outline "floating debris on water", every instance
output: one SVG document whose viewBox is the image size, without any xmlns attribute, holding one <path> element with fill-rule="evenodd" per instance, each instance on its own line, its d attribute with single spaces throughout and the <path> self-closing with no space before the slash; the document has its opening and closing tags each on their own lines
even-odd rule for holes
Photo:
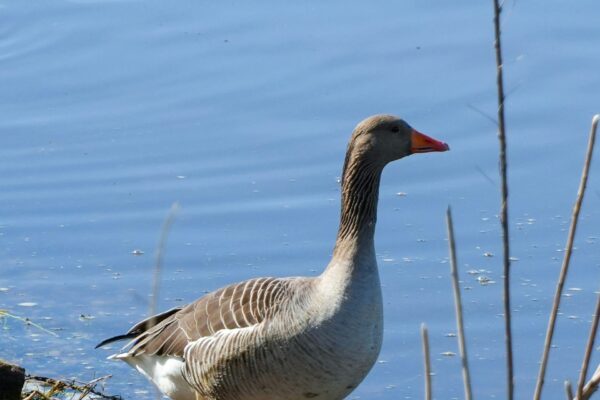
<svg viewBox="0 0 600 400">
<path fill-rule="evenodd" d="M 484 269 L 471 269 L 466 272 L 470 275 L 478 275 L 486 273 L 490 273 L 491 271 Z"/>
<path fill-rule="evenodd" d="M 135 249 L 130 253 L 136 256 L 140 256 L 144 254 L 144 251 L 143 251 L 139 249 Z"/>
<path fill-rule="evenodd" d="M 521 286 L 536 287 L 537 287 L 537 283 L 532 283 L 531 280 L 527 279 L 523 279 L 521 283 L 520 284 Z"/>
<path fill-rule="evenodd" d="M 440 353 L 442 356 L 450 357 L 452 357 L 456 356 L 456 353 L 455 352 L 448 351 Z"/>
<path fill-rule="evenodd" d="M 479 284 L 485 286 L 487 285 L 497 283 L 485 275 L 481 275 L 477 277 L 477 280 Z"/>
<path fill-rule="evenodd" d="M 79 319 L 82 321 L 91 320 L 95 319 L 95 316 L 90 315 L 80 314 Z"/>
<path fill-rule="evenodd" d="M 572 287 L 567 289 L 569 291 L 578 292 L 583 290 L 582 288 L 576 287 Z"/>
<path fill-rule="evenodd" d="M 396 195 L 400 197 L 404 197 L 408 195 L 407 194 L 406 192 L 397 192 Z"/>
<path fill-rule="evenodd" d="M 0 287 L 0 292 L 8 292 L 10 289 L 6 287 Z"/>
<path fill-rule="evenodd" d="M 483 255 L 485 257 L 493 257 L 494 255 L 493 253 L 489 252 L 484 252 Z"/>
<path fill-rule="evenodd" d="M 448 332 L 450 333 L 447 333 L 443 336 L 447 337 L 451 337 L 452 338 L 457 336 L 457 334 L 452 332 Z"/>
</svg>

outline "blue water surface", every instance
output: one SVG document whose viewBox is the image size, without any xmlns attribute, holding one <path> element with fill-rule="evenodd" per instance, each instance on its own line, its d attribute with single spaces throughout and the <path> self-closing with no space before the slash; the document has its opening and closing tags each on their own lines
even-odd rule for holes
<svg viewBox="0 0 600 400">
<path fill-rule="evenodd" d="M 453 206 L 469 354 L 476 398 L 506 397 L 502 295 L 502 253 L 498 215 L 500 204 L 495 117 L 496 99 L 492 2 L 405 2 L 75 1 L 1 1 L 0 7 L 0 308 L 39 324 L 58 337 L 6 317 L 0 335 L 0 357 L 22 364 L 30 373 L 87 380 L 112 373 L 105 391 L 131 399 L 154 399 L 154 391 L 146 380 L 125 364 L 105 360 L 110 351 L 93 349 L 100 340 L 121 333 L 148 313 L 156 248 L 164 219 L 174 201 L 181 205 L 165 246 L 159 309 L 181 305 L 225 284 L 257 276 L 317 275 L 329 261 L 338 223 L 340 173 L 347 139 L 355 124 L 371 113 L 399 114 L 419 130 L 449 143 L 451 152 L 413 156 L 389 166 L 383 175 L 376 240 L 385 305 L 385 344 L 374 368 L 350 399 L 423 399 L 423 375 L 419 325 L 425 321 L 429 326 L 436 398 L 463 398 L 454 318 L 444 217 L 446 206 Z M 573 2 L 506 2 L 503 16 L 510 192 L 510 213 L 516 398 L 531 397 L 556 279 L 558 275 L 592 115 L 600 111 L 600 26 L 594 0 Z M 593 165 L 550 362 L 545 393 L 548 399 L 563 398 L 563 380 L 576 380 L 598 290 L 600 263 L 600 169 Z M 594 369 L 600 358 L 596 349 L 591 365 Z"/>
</svg>

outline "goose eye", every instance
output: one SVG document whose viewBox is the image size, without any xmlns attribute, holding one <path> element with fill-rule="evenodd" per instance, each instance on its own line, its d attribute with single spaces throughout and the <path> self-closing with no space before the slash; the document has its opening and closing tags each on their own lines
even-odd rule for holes
<svg viewBox="0 0 600 400">
<path fill-rule="evenodd" d="M 399 127 L 397 126 L 393 126 L 391 129 L 392 132 L 397 133 L 399 132 Z"/>
</svg>

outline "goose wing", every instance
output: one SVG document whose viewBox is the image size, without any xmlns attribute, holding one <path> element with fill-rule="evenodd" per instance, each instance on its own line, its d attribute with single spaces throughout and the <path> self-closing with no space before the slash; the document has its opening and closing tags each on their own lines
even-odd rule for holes
<svg viewBox="0 0 600 400">
<path fill-rule="evenodd" d="M 150 355 L 160 355 L 184 357 L 184 349 L 190 343 L 196 341 L 200 338 L 214 335 L 220 331 L 252 327 L 271 317 L 279 309 L 279 305 L 290 296 L 295 278 L 257 278 L 228 286 L 211 293 L 182 308 L 173 309 L 140 322 L 130 329 L 128 333 L 104 341 L 97 346 L 124 339 L 132 339 L 129 350 L 125 353 L 117 355 L 118 358 L 135 356 L 143 354 Z"/>
</svg>

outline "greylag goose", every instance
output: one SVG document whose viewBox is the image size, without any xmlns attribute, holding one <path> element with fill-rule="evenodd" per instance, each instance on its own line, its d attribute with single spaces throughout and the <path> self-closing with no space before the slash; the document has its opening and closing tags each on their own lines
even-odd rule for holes
<svg viewBox="0 0 600 400">
<path fill-rule="evenodd" d="M 172 309 L 138 323 L 125 334 L 105 340 L 96 347 L 120 340 L 129 339 L 128 350 L 108 357 L 125 361 L 153 382 L 162 393 L 174 400 L 327 400 L 342 399 L 355 389 L 367 374 L 378 357 L 382 341 L 383 325 L 382 298 L 374 245 L 374 233 L 381 172 L 386 164 L 410 154 L 449 150 L 448 145 L 416 131 L 401 119 L 388 115 L 376 115 L 363 120 L 355 128 L 348 145 L 342 177 L 340 225 L 331 261 L 320 275 L 315 277 L 258 278 L 227 286 L 208 294 L 185 307 Z"/>
</svg>

